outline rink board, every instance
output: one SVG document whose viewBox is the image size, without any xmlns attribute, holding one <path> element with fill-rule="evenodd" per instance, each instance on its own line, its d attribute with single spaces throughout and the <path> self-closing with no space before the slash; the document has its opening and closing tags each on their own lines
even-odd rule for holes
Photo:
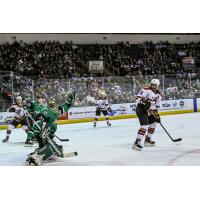
<svg viewBox="0 0 200 200">
<path fill-rule="evenodd" d="M 177 114 L 182 113 L 193 112 L 194 108 L 193 101 L 193 99 L 185 99 L 181 100 L 174 100 L 162 101 L 160 104 L 159 112 L 165 114 Z M 112 104 L 111 106 L 112 112 L 109 113 L 109 116 L 112 118 L 118 117 L 122 117 L 122 119 L 127 115 L 136 116 L 135 109 L 136 111 L 136 104 L 134 103 L 126 103 L 122 104 Z M 69 110 L 68 116 L 69 120 L 79 119 L 92 118 L 95 116 L 95 110 L 96 110 L 95 106 L 87 106 L 85 107 L 74 107 Z"/>
<path fill-rule="evenodd" d="M 197 111 L 200 112 L 200 99 L 195 99 L 195 101 L 192 99 L 182 99 L 180 100 L 173 100 L 163 101 L 161 102 L 159 111 L 160 115 L 168 115 L 179 114 L 190 113 L 194 112 L 194 101 L 195 103 L 196 101 Z M 69 120 L 59 120 L 58 119 L 57 124 L 68 124 L 86 122 L 90 122 L 94 120 L 95 112 L 95 106 L 88 106 L 86 107 L 72 107 L 69 112 L 68 115 Z M 111 105 L 112 111 L 109 115 L 111 120 L 125 119 L 130 118 L 135 118 L 137 117 L 135 112 L 136 104 L 134 103 L 126 103 L 124 104 L 115 104 Z M 9 115 L 4 113 L 3 112 L 3 116 L 1 112 L 0 115 L 0 122 L 2 122 L 6 119 L 3 119 Z M 0 126 L 0 130 L 3 129 L 7 129 L 7 124 L 6 126 L 5 124 Z M 104 118 L 100 116 L 99 121 L 105 120 L 104 119 Z"/>
<path fill-rule="evenodd" d="M 197 111 L 200 112 L 200 98 L 195 99 L 197 100 Z"/>
</svg>

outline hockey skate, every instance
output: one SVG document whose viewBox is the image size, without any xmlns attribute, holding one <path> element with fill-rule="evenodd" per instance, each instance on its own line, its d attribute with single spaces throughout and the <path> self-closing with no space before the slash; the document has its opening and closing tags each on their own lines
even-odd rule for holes
<svg viewBox="0 0 200 200">
<path fill-rule="evenodd" d="M 145 146 L 155 146 L 155 141 L 153 141 L 150 137 L 146 137 L 145 141 L 144 142 Z"/>
<path fill-rule="evenodd" d="M 32 147 L 33 146 L 33 142 L 27 139 L 25 143 L 25 147 Z"/>
<path fill-rule="evenodd" d="M 110 127 L 111 127 L 111 123 L 109 122 L 107 122 L 107 126 Z"/>
<path fill-rule="evenodd" d="M 132 148 L 133 149 L 137 149 L 135 150 L 141 151 L 143 148 L 141 144 L 140 145 L 141 140 L 136 140 L 133 145 Z"/>
<path fill-rule="evenodd" d="M 3 139 L 2 142 L 4 143 L 8 142 L 9 138 L 9 136 L 5 136 L 7 137 Z"/>
</svg>

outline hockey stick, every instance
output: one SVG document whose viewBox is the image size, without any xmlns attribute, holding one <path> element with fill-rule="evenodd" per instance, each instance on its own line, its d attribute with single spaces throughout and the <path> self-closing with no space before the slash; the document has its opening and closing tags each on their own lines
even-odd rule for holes
<svg viewBox="0 0 200 200">
<path fill-rule="evenodd" d="M 64 153 L 63 157 L 65 158 L 75 156 L 79 155 L 78 154 L 77 152 L 72 152 L 68 153 Z"/>
<path fill-rule="evenodd" d="M 40 128 L 39 126 L 36 121 L 35 121 L 27 110 L 25 110 L 25 114 L 34 122 L 35 125 L 36 123 L 36 127 L 37 126 L 39 130 L 41 130 L 41 126 Z M 68 139 L 61 139 L 57 136 L 54 134 L 55 137 L 59 140 L 63 142 L 66 142 L 70 140 Z"/>
<path fill-rule="evenodd" d="M 58 136 L 54 134 L 55 137 L 59 140 L 63 142 L 68 142 L 70 140 L 68 139 L 62 139 L 58 137 Z"/>
<path fill-rule="evenodd" d="M 182 141 L 182 138 L 173 139 L 171 136 L 162 124 L 160 121 L 161 128 L 162 127 L 163 128 L 165 132 L 170 138 L 173 142 L 177 142 Z"/>
</svg>

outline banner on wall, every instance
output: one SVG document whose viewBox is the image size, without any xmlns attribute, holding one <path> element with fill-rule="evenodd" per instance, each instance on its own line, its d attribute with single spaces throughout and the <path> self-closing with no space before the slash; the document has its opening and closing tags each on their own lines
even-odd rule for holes
<svg viewBox="0 0 200 200">
<path fill-rule="evenodd" d="M 193 99 L 183 99 L 179 100 L 175 100 L 161 101 L 159 111 L 162 112 L 172 111 L 179 110 L 189 110 L 193 109 Z"/>
<path fill-rule="evenodd" d="M 197 108 L 199 111 L 200 107 L 200 98 L 197 98 Z"/>
<path fill-rule="evenodd" d="M 159 111 L 162 112 L 172 111 L 181 110 L 189 110 L 193 109 L 193 99 L 185 99 L 181 100 L 175 100 L 161 101 Z M 70 119 L 92 118 L 95 116 L 95 106 L 88 106 L 84 107 L 74 107 L 69 110 L 68 117 Z M 112 112 L 109 113 L 109 116 L 117 116 L 131 114 L 135 114 L 136 106 L 136 104 L 134 103 L 127 103 L 123 104 L 111 104 Z"/>
<path fill-rule="evenodd" d="M 172 111 L 181 110 L 190 110 L 194 108 L 193 101 L 193 99 L 183 99 L 181 100 L 175 100 L 161 101 L 159 111 L 162 112 Z M 73 107 L 69 110 L 68 115 L 65 113 L 61 116 L 57 120 L 64 119 L 74 119 L 93 118 L 95 115 L 96 107 L 94 106 L 88 106 L 84 107 Z M 117 116 L 131 114 L 135 114 L 136 107 L 136 103 L 126 103 L 124 104 L 111 104 L 112 112 L 109 113 L 109 116 Z M 3 112 L 1 113 L 0 114 L 0 125 L 7 124 L 7 121 L 12 119 L 12 117 L 16 114 L 14 113 Z M 197 108 L 200 109 L 200 98 L 198 99 L 197 100 Z"/>
<path fill-rule="evenodd" d="M 1 112 L 0 115 L 0 125 L 4 125 L 8 123 L 7 122 L 12 120 L 15 115 L 15 113 L 11 112 Z"/>
</svg>

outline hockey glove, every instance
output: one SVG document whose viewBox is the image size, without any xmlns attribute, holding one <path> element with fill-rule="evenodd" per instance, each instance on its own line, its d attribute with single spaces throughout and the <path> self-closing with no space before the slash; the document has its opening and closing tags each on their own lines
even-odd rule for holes
<svg viewBox="0 0 200 200">
<path fill-rule="evenodd" d="M 12 107 L 8 109 L 8 112 L 15 112 L 16 109 L 13 107 Z"/>
<path fill-rule="evenodd" d="M 150 110 L 150 114 L 154 116 L 156 122 L 159 123 L 161 122 L 160 116 L 158 112 L 158 110 Z"/>
<path fill-rule="evenodd" d="M 109 112 L 112 112 L 112 110 L 110 106 L 107 108 L 108 113 Z"/>
<path fill-rule="evenodd" d="M 144 100 L 146 101 L 143 101 L 145 109 L 148 110 L 151 106 L 151 102 L 148 100 Z"/>
</svg>

